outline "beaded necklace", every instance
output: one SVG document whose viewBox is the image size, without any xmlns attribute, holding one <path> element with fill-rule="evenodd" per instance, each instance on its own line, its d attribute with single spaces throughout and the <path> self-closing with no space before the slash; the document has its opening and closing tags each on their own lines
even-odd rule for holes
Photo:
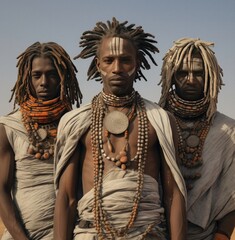
<svg viewBox="0 0 235 240">
<path fill-rule="evenodd" d="M 202 115 L 204 113 L 205 113 L 208 108 L 209 104 L 206 100 L 205 98 L 195 101 L 190 101 L 184 100 L 177 95 L 173 89 L 171 92 L 169 92 L 167 99 L 167 106 L 165 107 L 169 108 L 170 111 L 181 118 L 195 118 Z"/>
<path fill-rule="evenodd" d="M 186 101 L 178 97 L 175 92 L 170 92 L 168 98 L 168 103 L 166 109 L 175 114 L 176 121 L 177 125 L 177 129 L 179 137 L 178 148 L 180 161 L 183 166 L 189 169 L 200 167 L 203 163 L 202 154 L 204 143 L 210 128 L 210 123 L 206 120 L 206 116 L 205 116 L 208 104 L 204 99 L 197 101 Z M 192 182 L 200 178 L 201 174 L 198 172 L 191 174 L 183 174 L 186 184 L 188 190 L 194 188 Z"/>
<path fill-rule="evenodd" d="M 137 153 L 135 159 L 137 162 L 137 170 L 138 176 L 136 193 L 134 199 L 133 204 L 132 211 L 130 215 L 129 220 L 125 226 L 119 230 L 115 229 L 109 220 L 107 212 L 103 209 L 102 202 L 102 191 L 103 175 L 104 163 L 103 140 L 102 132 L 103 130 L 103 120 L 105 116 L 106 106 L 105 108 L 103 96 L 104 92 L 94 97 L 92 101 L 92 117 L 91 132 L 92 152 L 94 163 L 94 213 L 95 225 L 99 238 L 104 240 L 111 236 L 111 239 L 116 239 L 115 236 L 124 236 L 132 226 L 136 218 L 142 190 L 143 186 L 144 178 L 144 173 L 145 165 L 147 157 L 148 135 L 148 121 L 146 113 L 145 105 L 143 100 L 137 92 L 135 92 L 136 109 L 138 120 L 138 132 L 137 149 Z M 143 236 L 145 236 L 151 229 L 151 227 L 148 227 L 145 232 Z M 112 97 L 115 99 L 115 96 Z"/>
<path fill-rule="evenodd" d="M 60 100 L 60 98 L 56 98 L 48 101 L 42 101 L 30 96 L 29 100 L 20 105 L 20 110 L 22 114 L 22 121 L 28 133 L 28 137 L 30 144 L 28 151 L 29 154 L 34 156 L 36 159 L 45 160 L 50 159 L 54 154 L 54 146 L 56 139 L 57 131 L 57 127 L 59 120 L 63 114 L 71 109 L 68 104 Z"/>
</svg>

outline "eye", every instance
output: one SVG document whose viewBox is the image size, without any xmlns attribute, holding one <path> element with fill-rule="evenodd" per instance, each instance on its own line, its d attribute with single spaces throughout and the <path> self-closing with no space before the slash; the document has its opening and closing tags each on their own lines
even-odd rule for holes
<svg viewBox="0 0 235 240">
<path fill-rule="evenodd" d="M 199 71 L 194 73 L 195 77 L 204 77 L 204 71 Z"/>
<path fill-rule="evenodd" d="M 111 64 L 113 62 L 113 58 L 106 58 L 102 60 L 104 61 L 103 62 L 107 64 Z"/>
<path fill-rule="evenodd" d="M 42 74 L 36 73 L 32 73 L 32 78 L 37 79 L 39 79 L 41 75 Z"/>
<path fill-rule="evenodd" d="M 176 73 L 176 77 L 179 78 L 186 78 L 188 76 L 188 72 L 186 71 L 179 71 Z"/>
</svg>

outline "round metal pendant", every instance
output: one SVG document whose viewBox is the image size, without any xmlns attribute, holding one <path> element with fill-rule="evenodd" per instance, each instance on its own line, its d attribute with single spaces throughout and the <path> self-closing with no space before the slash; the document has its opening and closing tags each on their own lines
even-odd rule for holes
<svg viewBox="0 0 235 240">
<path fill-rule="evenodd" d="M 199 145 L 200 141 L 199 137 L 196 135 L 192 135 L 188 137 L 186 141 L 187 145 L 190 147 L 197 147 Z"/>
<path fill-rule="evenodd" d="M 120 134 L 124 132 L 128 127 L 129 123 L 128 117 L 123 113 L 119 111 L 113 111 L 106 114 L 106 115 L 103 122 L 104 124 L 104 126 L 110 133 L 115 134 Z"/>
<path fill-rule="evenodd" d="M 37 131 L 38 136 L 40 137 L 40 141 L 42 141 L 46 139 L 47 135 L 47 131 L 45 129 L 41 128 L 40 127 Z"/>
</svg>

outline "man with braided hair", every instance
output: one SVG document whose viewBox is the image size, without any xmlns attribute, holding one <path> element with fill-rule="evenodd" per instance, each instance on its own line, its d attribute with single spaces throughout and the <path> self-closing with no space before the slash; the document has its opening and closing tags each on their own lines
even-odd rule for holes
<svg viewBox="0 0 235 240">
<path fill-rule="evenodd" d="M 187 239 L 192 240 L 226 240 L 230 238 L 235 225 L 235 144 L 235 120 L 232 119 L 217 111 L 217 102 L 219 90 L 223 84 L 222 79 L 222 70 L 219 65 L 215 55 L 211 48 L 214 44 L 210 42 L 206 42 L 199 39 L 183 38 L 174 42 L 173 48 L 170 48 L 163 59 L 163 63 L 161 75 L 162 94 L 159 103 L 164 108 L 175 115 L 179 137 L 179 159 L 180 168 L 185 180 L 188 192 L 187 214 L 188 222 L 188 234 Z"/>
<path fill-rule="evenodd" d="M 146 56 L 156 65 L 151 53 L 158 52 L 152 35 L 145 33 L 142 27 L 135 27 L 135 24 L 127 25 L 127 21 L 121 23 L 114 18 L 110 23 L 98 22 L 93 30 L 84 32 L 80 44 L 84 48 L 76 58 L 84 58 L 93 57 L 88 73 L 88 79 L 95 79 L 103 83 L 103 90 L 93 98 L 92 103 L 70 112 L 63 116 L 59 125 L 57 143 L 55 149 L 55 180 L 57 195 L 55 210 L 55 239 L 59 240 L 80 239 L 84 240 L 101 239 L 127 239 L 131 240 L 144 239 L 173 239 L 184 240 L 186 231 L 185 200 L 185 188 L 183 179 L 177 166 L 173 137 L 177 139 L 175 128 L 171 128 L 174 124 L 174 118 L 170 116 L 159 106 L 143 98 L 133 89 L 133 82 L 144 77 L 141 69 L 151 69 Z M 160 187 L 163 191 L 163 196 L 159 194 Z"/>
<path fill-rule="evenodd" d="M 19 108 L 6 116 L 0 117 L 0 214 L 6 229 L 1 240 L 10 240 L 14 239 L 29 240 L 53 240 L 53 218 L 55 199 L 53 166 L 54 152 L 54 148 L 57 132 L 57 126 L 61 116 L 72 109 L 72 105 L 76 102 L 79 107 L 82 97 L 78 84 L 76 76 L 77 70 L 66 51 L 59 45 L 53 42 L 42 43 L 36 42 L 27 48 L 18 58 L 18 78 L 13 90 L 10 102 L 15 95 L 14 109 L 18 103 Z"/>
</svg>

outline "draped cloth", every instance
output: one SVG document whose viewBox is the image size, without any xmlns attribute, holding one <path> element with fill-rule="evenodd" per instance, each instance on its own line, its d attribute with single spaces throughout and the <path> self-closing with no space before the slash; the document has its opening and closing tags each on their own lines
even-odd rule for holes
<svg viewBox="0 0 235 240">
<path fill-rule="evenodd" d="M 91 104 L 88 104 L 78 109 L 75 109 L 67 113 L 62 117 L 58 127 L 57 140 L 55 147 L 55 186 L 56 192 L 58 189 L 58 185 L 60 177 L 64 169 L 75 149 L 82 135 L 87 131 L 91 124 Z M 168 115 L 165 110 L 159 107 L 158 105 L 147 100 L 144 100 L 145 105 L 148 119 L 154 128 L 158 137 L 165 159 L 180 190 L 186 201 L 186 193 L 184 181 L 176 162 L 175 155 L 175 151 L 170 123 Z M 119 196 L 116 196 L 122 193 L 118 191 L 116 195 L 114 190 L 111 195 L 115 194 L 115 198 Z M 128 179 L 123 178 L 123 180 L 119 179 L 118 181 L 124 181 Z M 116 218 L 119 218 L 119 214 L 115 215 Z M 79 204 L 79 206 L 82 206 L 81 202 L 82 202 L 83 198 Z M 158 194 L 157 188 L 154 193 Z M 141 215 L 140 210 L 137 215 Z M 153 185 L 157 185 L 156 181 Z M 146 176 L 144 181 L 147 181 Z M 85 239 L 83 238 L 75 238 L 78 239 Z M 90 239 L 97 239 L 95 238 L 87 238 Z M 80 207 L 78 211 L 81 211 Z M 86 195 L 82 197 L 84 197 L 85 199 Z M 115 199 L 112 201 L 116 201 Z"/>
<path fill-rule="evenodd" d="M 191 171 L 196 171 L 201 173 L 201 178 L 195 181 L 193 189 L 188 192 L 188 208 L 187 213 L 189 222 L 188 227 L 188 240 L 212 240 L 215 233 L 216 226 L 216 222 L 230 212 L 235 210 L 235 121 L 221 113 L 217 112 L 214 119 L 213 124 L 210 129 L 205 141 L 202 154 L 203 162 L 202 166 L 194 170 L 182 169 L 183 173 L 194 173 Z"/>
<path fill-rule="evenodd" d="M 0 118 L 0 123 L 4 125 L 8 139 L 15 155 L 15 169 L 14 184 L 12 190 L 12 195 L 16 210 L 19 214 L 19 220 L 31 240 L 53 240 L 53 217 L 55 197 L 53 177 L 53 159 L 45 160 L 40 160 L 36 159 L 31 155 L 27 153 L 30 143 L 29 143 L 26 130 L 21 120 L 21 111 L 17 111 L 14 113 Z M 13 239 L 6 229 L 1 240 L 11 240 Z"/>
<path fill-rule="evenodd" d="M 115 229 L 119 229 L 125 226 L 128 222 L 133 205 L 133 199 L 136 192 L 138 175 L 137 177 L 137 171 L 129 170 L 124 171 L 119 168 L 113 168 L 104 176 L 103 183 L 103 189 L 102 194 L 103 208 L 107 213 L 110 218 L 110 222 Z M 141 236 L 145 231 L 149 224 L 155 224 L 151 232 L 155 235 L 153 236 L 149 235 L 147 239 L 154 239 L 165 240 L 165 227 L 164 229 L 165 221 L 164 210 L 161 204 L 158 185 L 157 181 L 153 178 L 145 174 L 144 179 L 144 184 L 141 198 L 138 210 L 138 214 L 133 226 L 125 237 L 115 238 L 118 239 L 127 239 L 134 240 L 141 239 Z M 79 218 L 90 222 L 94 222 L 94 214 L 92 210 L 94 197 L 94 191 L 93 189 L 86 193 L 78 203 L 78 208 Z M 88 240 L 97 239 L 96 228 L 80 228 L 78 224 L 74 231 L 74 239 L 79 239 Z"/>
</svg>

